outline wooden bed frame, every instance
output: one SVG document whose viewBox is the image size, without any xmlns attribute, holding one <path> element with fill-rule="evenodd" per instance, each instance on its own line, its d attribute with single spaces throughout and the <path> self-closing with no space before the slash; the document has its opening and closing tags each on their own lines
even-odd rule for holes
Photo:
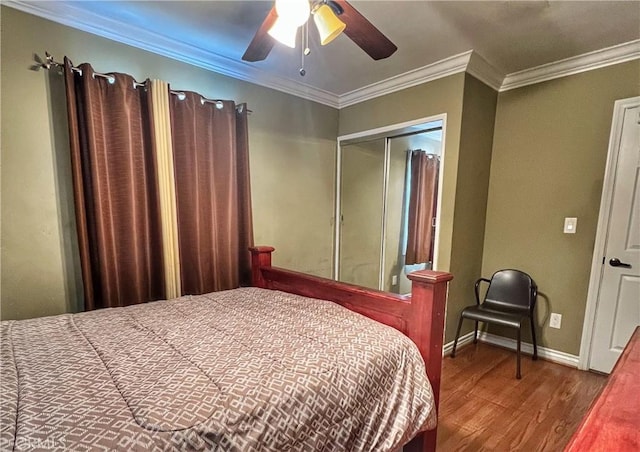
<svg viewBox="0 0 640 452">
<path fill-rule="evenodd" d="M 329 300 L 384 324 L 394 327 L 413 340 L 418 347 L 426 365 L 426 369 L 434 394 L 436 411 L 438 410 L 442 362 L 445 309 L 448 283 L 453 277 L 450 273 L 424 270 L 411 273 L 407 276 L 412 282 L 412 292 L 410 296 L 388 293 L 271 266 L 271 255 L 275 248 L 267 246 L 251 247 L 252 285 L 256 287 L 283 291 L 314 298 Z M 408 444 L 404 447 L 404 451 L 435 451 L 437 429 L 420 433 Z"/>
</svg>

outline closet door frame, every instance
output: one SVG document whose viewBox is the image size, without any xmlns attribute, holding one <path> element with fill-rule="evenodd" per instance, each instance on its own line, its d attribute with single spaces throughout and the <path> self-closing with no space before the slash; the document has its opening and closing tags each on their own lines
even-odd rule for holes
<svg viewBox="0 0 640 452">
<path fill-rule="evenodd" d="M 335 169 L 334 228 L 333 261 L 332 278 L 338 281 L 340 272 L 340 251 L 342 182 L 342 166 L 343 146 L 359 141 L 365 141 L 380 138 L 385 138 L 385 144 L 383 194 L 383 199 L 381 252 L 380 254 L 381 266 L 378 277 L 379 289 L 382 288 L 384 273 L 384 261 L 385 253 L 384 240 L 386 233 L 386 201 L 388 185 L 389 158 L 390 150 L 389 142 L 391 138 L 407 133 L 409 128 L 422 125 L 426 126 L 430 123 L 440 122 L 442 130 L 441 161 L 438 188 L 438 207 L 435 242 L 434 247 L 434 271 L 438 255 L 440 223 L 440 209 L 441 203 L 445 156 L 446 124 L 446 113 L 431 116 L 354 133 L 343 135 L 337 138 Z"/>
</svg>

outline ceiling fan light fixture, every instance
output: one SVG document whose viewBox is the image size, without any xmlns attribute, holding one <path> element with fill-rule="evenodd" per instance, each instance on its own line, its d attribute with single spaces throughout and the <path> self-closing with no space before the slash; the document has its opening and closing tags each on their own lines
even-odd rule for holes
<svg viewBox="0 0 640 452">
<path fill-rule="evenodd" d="M 279 17 L 278 17 L 271 28 L 268 30 L 268 34 L 281 43 L 291 48 L 295 48 L 296 44 L 298 27 L 297 25 L 292 25 Z"/>
<path fill-rule="evenodd" d="M 308 20 L 310 13 L 310 4 L 308 0 L 275 0 L 275 8 L 279 19 L 285 22 L 292 27 L 298 27 L 304 24 Z"/>
<path fill-rule="evenodd" d="M 314 21 L 319 32 L 321 45 L 326 45 L 336 38 L 346 28 L 346 24 L 340 20 L 331 8 L 326 3 L 319 6 L 313 13 Z"/>
</svg>

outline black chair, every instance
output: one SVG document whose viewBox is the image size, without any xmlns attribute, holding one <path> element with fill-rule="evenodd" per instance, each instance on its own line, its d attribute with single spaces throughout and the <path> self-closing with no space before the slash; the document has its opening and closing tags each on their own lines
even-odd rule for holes
<svg viewBox="0 0 640 452">
<path fill-rule="evenodd" d="M 451 356 L 454 359 L 463 319 L 475 320 L 474 343 L 477 343 L 478 321 L 506 326 L 517 330 L 517 365 L 516 378 L 521 379 L 520 353 L 521 349 L 521 333 L 523 322 L 529 317 L 533 342 L 533 360 L 537 360 L 537 348 L 534 323 L 534 310 L 537 297 L 537 287 L 530 275 L 518 270 L 506 269 L 495 272 L 491 279 L 481 278 L 476 281 L 475 286 L 476 305 L 464 308 L 460 316 Z M 480 285 L 482 281 L 490 283 L 482 304 L 479 295 Z"/>
</svg>

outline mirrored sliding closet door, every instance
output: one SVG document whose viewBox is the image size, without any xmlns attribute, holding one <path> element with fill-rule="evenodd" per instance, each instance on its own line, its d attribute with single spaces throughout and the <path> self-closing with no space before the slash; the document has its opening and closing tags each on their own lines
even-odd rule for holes
<svg viewBox="0 0 640 452">
<path fill-rule="evenodd" d="M 414 124 L 387 131 L 378 131 L 339 138 L 338 150 L 336 215 L 339 220 L 336 225 L 334 275 L 341 281 L 401 294 L 410 292 L 410 283 L 405 274 L 418 269 L 431 268 L 436 246 L 437 205 L 442 153 L 443 120 Z"/>
</svg>

